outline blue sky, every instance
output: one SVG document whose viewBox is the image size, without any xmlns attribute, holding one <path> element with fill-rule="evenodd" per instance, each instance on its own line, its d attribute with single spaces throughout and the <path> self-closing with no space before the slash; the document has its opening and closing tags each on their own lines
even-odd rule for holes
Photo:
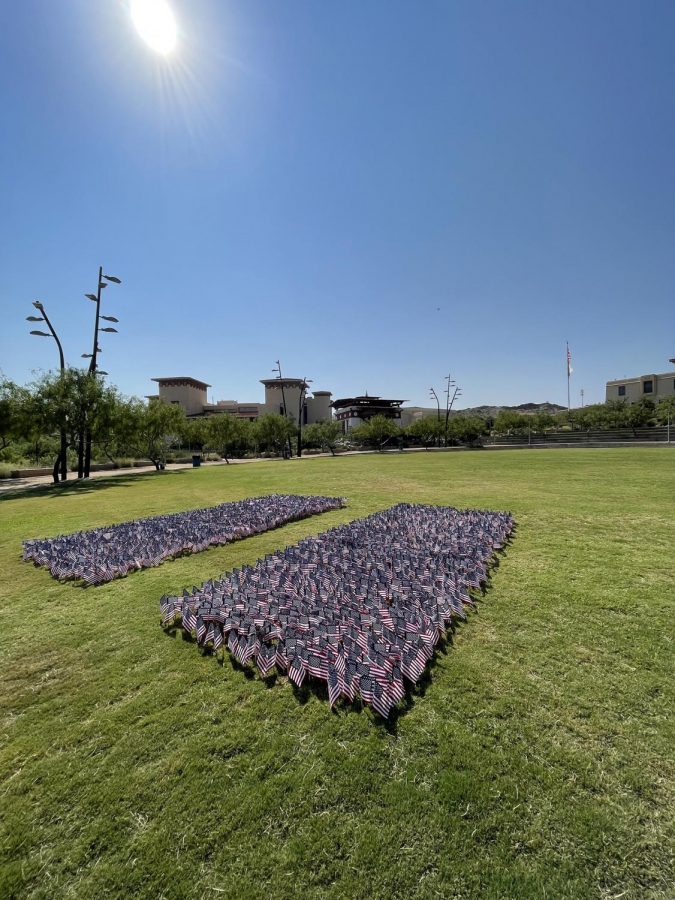
<svg viewBox="0 0 675 900">
<path fill-rule="evenodd" d="M 28 334 L 32 299 L 42 299 L 62 336 L 71 364 L 90 348 L 92 306 L 82 295 L 95 289 L 98 264 L 124 280 L 106 291 L 107 311 L 121 318 L 120 333 L 105 340 L 102 364 L 125 394 L 150 393 L 150 377 L 185 373 L 212 383 L 216 399 L 262 400 L 261 384 L 280 356 L 285 374 L 308 377 L 340 397 L 366 391 L 429 406 L 428 386 L 441 390 L 448 370 L 463 387 L 462 405 L 566 400 L 565 340 L 573 351 L 573 404 L 583 386 L 587 402 L 603 400 L 606 379 L 668 370 L 675 343 L 675 8 L 673 2 L 454 2 L 193 0 L 170 0 L 180 26 L 179 47 L 168 60 L 155 55 L 136 35 L 123 0 L 23 0 L 0 9 L 0 209 L 0 369 L 19 383 L 56 362 L 55 347 Z"/>
</svg>

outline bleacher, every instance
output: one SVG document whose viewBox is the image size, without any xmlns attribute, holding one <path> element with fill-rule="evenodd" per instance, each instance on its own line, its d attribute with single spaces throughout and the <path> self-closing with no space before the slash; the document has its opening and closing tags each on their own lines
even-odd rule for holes
<svg viewBox="0 0 675 900">
<path fill-rule="evenodd" d="M 519 446 L 528 445 L 534 446 L 551 445 L 580 445 L 613 444 L 649 442 L 666 442 L 668 438 L 668 430 L 666 426 L 646 427 L 634 429 L 620 429 L 606 430 L 596 429 L 585 431 L 555 431 L 522 433 L 507 435 L 491 435 L 485 442 L 489 445 L 515 445 Z M 671 441 L 675 442 L 675 427 L 672 427 Z"/>
</svg>

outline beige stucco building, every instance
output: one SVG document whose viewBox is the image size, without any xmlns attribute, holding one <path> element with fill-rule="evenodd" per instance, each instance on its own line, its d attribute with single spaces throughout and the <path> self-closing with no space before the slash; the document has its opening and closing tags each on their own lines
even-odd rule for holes
<svg viewBox="0 0 675 900">
<path fill-rule="evenodd" d="M 304 425 L 332 419 L 331 391 L 313 391 L 311 397 L 308 392 L 308 384 L 302 379 L 287 378 L 262 380 L 265 390 L 265 399 L 263 403 L 253 402 L 246 403 L 233 400 L 223 400 L 209 404 L 206 390 L 212 385 L 187 376 L 173 376 L 150 379 L 159 385 L 159 394 L 148 395 L 148 399 L 159 399 L 165 402 L 181 406 L 188 417 L 198 417 L 227 413 L 242 419 L 254 420 L 267 413 L 284 413 L 284 405 L 288 416 L 296 423 Z"/>
<path fill-rule="evenodd" d="M 649 374 L 628 378 L 612 380 L 606 383 L 606 401 L 615 400 L 624 400 L 630 403 L 634 403 L 644 399 L 650 399 L 656 402 L 667 397 L 675 396 L 675 370 L 667 373 L 655 374 Z"/>
<path fill-rule="evenodd" d="M 159 393 L 155 395 L 149 395 L 147 399 L 160 399 L 167 403 L 182 406 L 187 416 L 201 415 L 207 403 L 207 390 L 210 385 L 188 376 L 173 376 L 175 377 L 155 378 L 150 379 L 159 384 Z"/>
<path fill-rule="evenodd" d="M 303 379 L 281 378 L 261 380 L 265 388 L 265 398 L 263 413 L 276 413 L 284 415 L 284 411 L 297 424 L 305 425 L 332 419 L 331 398 L 332 394 L 328 391 L 314 391 L 311 397 L 308 393 L 308 384 Z"/>
</svg>

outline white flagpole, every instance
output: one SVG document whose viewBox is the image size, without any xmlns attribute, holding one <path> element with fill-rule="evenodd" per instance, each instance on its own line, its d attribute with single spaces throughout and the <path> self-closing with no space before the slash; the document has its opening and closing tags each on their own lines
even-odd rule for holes
<svg viewBox="0 0 675 900">
<path fill-rule="evenodd" d="M 570 360 L 569 345 L 566 341 L 566 356 L 567 378 L 567 388 L 568 410 L 568 415 L 571 411 L 570 392 Z"/>
</svg>

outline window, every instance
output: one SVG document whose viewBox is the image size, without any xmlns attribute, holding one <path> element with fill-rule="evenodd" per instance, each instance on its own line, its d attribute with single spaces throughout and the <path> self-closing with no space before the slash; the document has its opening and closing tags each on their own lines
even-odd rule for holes
<svg viewBox="0 0 675 900">
<path fill-rule="evenodd" d="M 626 392 L 626 386 L 624 385 L 619 385 L 618 388 L 618 396 L 625 396 Z"/>
<path fill-rule="evenodd" d="M 653 393 L 653 379 L 648 379 L 643 382 L 643 393 L 647 394 L 649 393 Z"/>
</svg>

